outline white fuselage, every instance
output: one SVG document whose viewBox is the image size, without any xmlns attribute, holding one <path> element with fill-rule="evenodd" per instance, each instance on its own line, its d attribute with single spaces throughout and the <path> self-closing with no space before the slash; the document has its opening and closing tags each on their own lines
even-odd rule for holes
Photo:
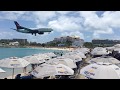
<svg viewBox="0 0 120 90">
<path fill-rule="evenodd" d="M 25 33 L 31 33 L 27 30 L 23 29 L 19 29 L 16 31 L 20 32 Z"/>
</svg>

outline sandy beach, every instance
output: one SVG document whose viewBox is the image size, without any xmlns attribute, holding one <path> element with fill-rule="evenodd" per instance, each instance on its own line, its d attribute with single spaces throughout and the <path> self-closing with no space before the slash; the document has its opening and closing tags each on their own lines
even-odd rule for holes
<svg viewBox="0 0 120 90">
<path fill-rule="evenodd" d="M 59 50 L 70 51 L 74 50 L 74 48 L 70 48 L 64 47 L 65 48 L 57 47 L 38 47 L 34 46 L 30 46 L 27 48 L 31 48 L 40 49 L 46 49 L 55 50 Z"/>
</svg>

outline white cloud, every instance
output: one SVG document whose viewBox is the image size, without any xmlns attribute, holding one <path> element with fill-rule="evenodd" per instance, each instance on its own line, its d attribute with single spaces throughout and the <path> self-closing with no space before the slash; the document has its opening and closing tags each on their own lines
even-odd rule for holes
<svg viewBox="0 0 120 90">
<path fill-rule="evenodd" d="M 116 35 L 113 35 L 109 38 L 112 40 L 120 40 L 120 36 Z"/>
<path fill-rule="evenodd" d="M 100 38 L 100 34 L 113 34 L 114 33 L 112 29 L 110 27 L 109 29 L 103 30 L 98 30 L 94 31 L 93 36 L 93 38 Z"/>
<path fill-rule="evenodd" d="M 56 16 L 55 11 L 1 11 L 0 14 L 0 19 L 16 20 L 19 18 L 19 19 L 28 20 L 32 20 L 37 23 L 43 22 L 47 21 L 47 20 L 52 18 L 52 17 Z"/>
<path fill-rule="evenodd" d="M 49 19 L 50 19 L 56 16 L 55 11 L 34 11 L 33 14 L 36 18 L 36 22 L 38 23 L 45 22 Z"/>
<path fill-rule="evenodd" d="M 84 26 L 90 28 L 92 30 L 102 30 L 103 28 L 103 30 L 108 27 L 102 22 L 102 21 L 100 17 L 98 17 L 98 15 L 96 13 L 96 12 L 91 11 L 93 12 L 87 11 L 89 12 L 80 12 L 80 16 L 84 18 L 84 23 L 83 21 Z"/>
<path fill-rule="evenodd" d="M 0 32 L 0 39 L 10 39 L 14 37 L 14 34 L 11 32 Z"/>
<path fill-rule="evenodd" d="M 91 36 L 84 36 L 87 38 L 91 38 Z"/>
<path fill-rule="evenodd" d="M 102 16 L 104 17 L 102 19 L 103 23 L 104 23 L 111 27 L 118 28 L 120 28 L 120 11 L 113 11 L 115 12 L 111 11 L 106 11 L 108 12 L 104 12 Z"/>
<path fill-rule="evenodd" d="M 119 15 L 120 17 L 120 12 L 114 12 L 108 11 L 110 12 L 105 12 L 99 17 L 96 12 L 92 12 L 90 11 L 88 12 L 80 12 L 80 16 L 84 18 L 84 22 L 83 23 L 85 30 L 87 30 L 89 33 L 89 31 L 93 32 L 93 37 L 96 38 L 100 38 L 100 35 L 105 34 L 113 34 L 114 33 L 114 29 L 111 27 L 117 27 L 115 28 L 120 27 L 120 22 Z"/>
<path fill-rule="evenodd" d="M 20 17 L 26 13 L 26 11 L 1 11 L 0 19 L 5 19 L 12 20 L 16 20 Z"/>
<path fill-rule="evenodd" d="M 58 13 L 62 15 L 65 15 L 71 13 L 73 11 L 55 11 Z"/>
<path fill-rule="evenodd" d="M 67 31 L 71 31 L 76 30 L 74 31 L 82 30 L 82 26 L 80 24 L 82 20 L 81 18 L 77 17 L 69 17 L 65 16 L 61 16 L 56 20 L 50 21 L 48 24 L 48 26 L 52 27 L 53 29 L 59 31 L 60 32 Z"/>
</svg>

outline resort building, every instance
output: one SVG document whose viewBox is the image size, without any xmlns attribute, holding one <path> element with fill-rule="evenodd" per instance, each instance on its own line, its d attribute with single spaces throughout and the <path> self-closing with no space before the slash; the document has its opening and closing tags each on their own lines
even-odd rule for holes
<svg viewBox="0 0 120 90">
<path fill-rule="evenodd" d="M 92 42 L 94 46 L 112 46 L 116 44 L 120 44 L 120 40 L 115 40 L 103 39 L 93 39 Z"/>
<path fill-rule="evenodd" d="M 66 37 L 54 38 L 54 40 L 52 41 L 57 42 L 64 42 L 69 41 L 74 42 L 76 40 L 80 40 L 80 37 L 78 36 L 64 36 Z"/>
<path fill-rule="evenodd" d="M 84 43 L 84 40 L 82 39 L 78 40 L 77 40 L 72 43 L 72 47 L 82 47 Z"/>
<path fill-rule="evenodd" d="M 63 36 L 65 37 L 55 38 L 54 39 L 54 40 L 46 43 L 49 43 L 47 44 L 52 43 L 56 43 L 58 45 L 56 46 L 62 47 L 60 46 L 65 46 L 78 47 L 82 47 L 84 43 L 84 40 L 82 38 L 81 40 L 79 36 Z"/>
<path fill-rule="evenodd" d="M 9 45 L 12 46 L 18 46 L 19 44 L 19 42 L 10 42 Z"/>
<path fill-rule="evenodd" d="M 5 45 L 10 44 L 11 45 L 15 43 L 16 45 L 16 42 L 19 42 L 19 45 L 26 45 L 28 43 L 27 39 L 1 39 L 0 42 L 3 46 L 3 43 Z"/>
</svg>

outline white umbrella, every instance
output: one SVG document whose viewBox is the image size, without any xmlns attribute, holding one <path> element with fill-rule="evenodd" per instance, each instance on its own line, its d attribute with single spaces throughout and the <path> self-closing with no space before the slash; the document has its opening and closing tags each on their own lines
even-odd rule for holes
<svg viewBox="0 0 120 90">
<path fill-rule="evenodd" d="M 85 54 L 81 52 L 77 52 L 79 53 L 75 53 L 78 55 L 82 58 L 86 58 Z"/>
<path fill-rule="evenodd" d="M 85 54 L 91 51 L 87 48 L 80 48 L 77 50 Z"/>
<path fill-rule="evenodd" d="M 120 48 L 115 48 L 112 50 L 120 52 Z"/>
<path fill-rule="evenodd" d="M 98 58 L 93 58 L 89 61 L 87 62 L 90 63 L 94 63 L 101 62 L 106 63 L 119 64 L 120 62 L 120 61 L 115 58 L 111 57 L 96 57 Z"/>
<path fill-rule="evenodd" d="M 120 44 L 117 44 L 112 47 L 119 48 L 120 48 Z"/>
<path fill-rule="evenodd" d="M 52 58 L 54 58 L 58 56 L 51 52 L 47 53 L 43 53 L 46 55 Z"/>
<path fill-rule="evenodd" d="M 64 54 L 67 55 L 78 55 L 82 58 L 86 58 L 85 54 L 79 51 L 79 52 L 74 51 L 76 52 L 71 52 Z"/>
<path fill-rule="evenodd" d="M 24 59 L 16 57 L 9 57 L 11 58 L 7 58 L 0 60 L 0 67 L 13 68 L 13 72 L 12 77 L 13 79 L 14 73 L 14 68 L 22 68 L 28 66 L 30 63 Z"/>
<path fill-rule="evenodd" d="M 106 48 L 98 47 L 97 47 L 93 49 L 91 53 L 93 55 L 106 55 L 110 53 L 108 52 L 107 52 Z"/>
<path fill-rule="evenodd" d="M 77 68 L 77 67 L 75 63 L 72 59 L 63 57 L 56 57 L 58 58 L 51 59 L 47 62 L 45 63 L 54 64 L 63 64 L 71 68 Z"/>
<path fill-rule="evenodd" d="M 115 47 L 107 47 L 105 48 L 109 51 L 113 51 Z"/>
<path fill-rule="evenodd" d="M 85 67 L 81 69 L 80 74 L 81 74 L 89 78 L 96 79 L 120 79 L 120 68 L 118 66 L 108 63 L 93 63 L 95 64 L 91 64 L 87 66 L 85 66 Z"/>
<path fill-rule="evenodd" d="M 50 56 L 49 56 L 45 54 L 38 54 L 37 56 L 45 60 L 47 60 L 51 59 Z"/>
<path fill-rule="evenodd" d="M 74 62 L 82 61 L 82 58 L 80 56 L 76 55 L 64 55 L 61 57 L 69 58 L 73 60 L 74 60 Z"/>
<path fill-rule="evenodd" d="M 4 70 L 0 68 L 0 73 L 3 73 L 7 71 L 4 71 Z"/>
<path fill-rule="evenodd" d="M 45 62 L 45 60 L 41 57 L 36 56 L 38 55 L 34 55 L 30 56 L 26 56 L 22 58 L 24 59 L 31 63 L 32 64 L 37 64 Z"/>
<path fill-rule="evenodd" d="M 55 65 L 43 64 L 43 65 L 36 67 L 31 73 L 32 75 L 38 78 L 42 78 L 48 76 L 61 75 L 73 75 L 74 73 L 74 71 L 70 68 L 69 67 L 62 64 Z"/>
</svg>

